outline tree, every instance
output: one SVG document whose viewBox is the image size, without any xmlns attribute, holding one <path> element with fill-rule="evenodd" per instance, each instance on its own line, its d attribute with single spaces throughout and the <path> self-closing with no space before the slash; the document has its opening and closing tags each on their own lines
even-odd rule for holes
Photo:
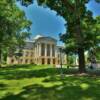
<svg viewBox="0 0 100 100">
<path fill-rule="evenodd" d="M 83 35 L 84 43 L 83 47 L 84 45 L 84 50 L 87 51 L 89 51 L 94 48 L 98 48 L 100 43 L 100 24 L 99 20 L 100 16 L 99 16 L 95 18 L 94 18 L 92 22 L 88 21 L 90 19 L 84 18 L 85 19 L 81 22 L 83 23 L 81 24 L 84 30 L 83 31 Z M 66 54 L 73 53 L 77 53 L 78 52 L 78 48 L 77 43 L 74 37 L 72 36 L 74 35 L 68 34 L 62 34 L 64 35 L 60 35 L 61 39 L 65 44 L 65 50 Z"/>
<path fill-rule="evenodd" d="M 20 45 L 24 44 L 24 40 L 28 37 L 29 37 L 30 33 L 28 32 L 30 28 L 31 23 L 30 21 L 26 19 L 25 14 L 24 12 L 19 9 L 16 5 L 15 1 L 13 0 L 4 0 L 0 1 L 0 65 L 1 63 L 1 56 L 4 50 L 5 51 L 14 51 L 12 50 L 18 46 L 22 46 Z"/>
<path fill-rule="evenodd" d="M 46 7 L 46 6 L 51 8 L 53 10 L 57 11 L 57 13 L 63 17 L 67 22 L 67 27 L 66 25 L 67 30 L 66 34 L 70 34 L 70 38 L 71 37 L 73 38 L 69 41 L 73 41 L 73 44 L 71 44 L 73 48 L 74 42 L 75 44 L 76 49 L 77 47 L 77 51 L 79 58 L 79 72 L 81 73 L 86 71 L 85 68 L 85 59 L 84 54 L 85 48 L 85 44 L 86 44 L 88 49 L 91 46 L 87 45 L 87 44 L 84 39 L 86 31 L 88 33 L 89 33 L 89 29 L 88 31 L 85 29 L 84 28 L 85 25 L 84 24 L 84 20 L 85 22 L 88 21 L 88 23 L 86 23 L 86 25 L 90 25 L 90 27 L 92 23 L 94 23 L 93 19 L 92 14 L 91 12 L 87 10 L 85 4 L 89 2 L 91 0 L 38 0 L 39 5 L 42 5 Z M 27 1 L 29 1 L 31 4 L 32 0 L 20 0 L 24 2 Z M 100 1 L 100 0 L 94 0 L 99 3 Z M 68 39 L 66 37 L 64 41 Z M 85 39 L 89 39 L 87 38 L 89 37 L 85 38 Z"/>
<path fill-rule="evenodd" d="M 86 8 L 85 4 L 89 2 L 89 0 L 38 0 L 39 2 L 39 4 L 47 5 L 47 7 L 49 7 L 54 10 L 58 12 L 57 13 L 64 17 L 64 18 L 67 22 L 67 27 L 66 25 L 67 30 L 66 35 L 69 34 L 70 37 L 73 37 L 69 39 L 71 40 L 69 41 L 73 41 L 73 43 L 71 42 L 73 44 L 71 44 L 73 48 L 74 42 L 75 44 L 76 49 L 77 47 L 77 51 L 79 59 L 79 72 L 81 73 L 86 71 L 85 68 L 85 56 L 84 58 L 85 45 L 85 43 L 88 49 L 89 46 L 84 39 L 85 35 L 85 33 L 87 33 L 90 34 L 91 32 L 89 33 L 89 29 L 87 32 L 87 29 L 83 29 L 87 27 L 84 24 L 85 21 L 86 25 L 87 25 L 91 26 L 94 22 L 92 15 L 92 13 L 86 9 Z M 63 38 L 66 40 L 67 42 L 67 38 Z"/>
<path fill-rule="evenodd" d="M 17 0 L 15 1 L 20 1 L 22 5 L 27 6 L 33 3 L 34 0 Z"/>
</svg>

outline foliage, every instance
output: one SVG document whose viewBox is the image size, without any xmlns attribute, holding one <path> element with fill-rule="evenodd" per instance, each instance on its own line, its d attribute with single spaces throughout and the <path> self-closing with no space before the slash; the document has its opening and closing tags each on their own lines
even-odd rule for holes
<svg viewBox="0 0 100 100">
<path fill-rule="evenodd" d="M 74 62 L 75 62 L 75 58 L 74 55 L 70 54 L 70 56 L 68 53 L 67 58 L 67 65 L 72 66 L 73 66 Z"/>
<path fill-rule="evenodd" d="M 92 12 L 87 10 L 85 4 L 89 2 L 91 0 L 38 0 L 39 4 L 46 5 L 46 6 L 51 8 L 53 10 L 57 11 L 58 14 L 64 17 L 64 18 L 67 22 L 66 29 L 67 27 L 67 31 L 61 38 L 61 39 L 65 44 L 66 48 L 66 52 L 76 52 L 78 53 L 79 61 L 79 71 L 81 72 L 85 72 L 85 60 L 84 53 L 85 49 L 90 49 L 92 45 L 93 46 L 97 44 L 97 38 L 95 38 L 99 36 L 99 34 L 96 34 L 99 33 L 100 31 L 98 32 L 98 29 L 97 32 L 97 33 L 94 33 L 96 32 L 94 28 L 95 20 L 93 19 Z"/>
<path fill-rule="evenodd" d="M 20 46 L 24 44 L 24 40 L 28 37 L 29 37 L 30 33 L 28 32 L 30 28 L 31 22 L 28 20 L 26 20 L 25 13 L 19 9 L 16 5 L 16 4 L 15 0 L 1 0 L 0 3 L 0 56 L 2 51 L 3 54 L 3 51 L 9 52 L 7 51 L 10 50 L 10 52 L 15 51 L 12 49 L 14 49 L 18 46 Z"/>
<path fill-rule="evenodd" d="M 22 5 L 27 6 L 31 4 L 31 2 L 32 4 L 34 0 L 18 0 L 16 1 L 20 1 Z"/>
<path fill-rule="evenodd" d="M 100 42 L 100 37 L 99 39 L 100 35 L 100 21 L 99 23 L 100 16 L 99 16 L 95 18 L 93 22 L 93 23 L 88 22 L 89 18 L 87 21 L 86 17 L 82 22 L 83 30 L 82 34 L 83 32 L 83 37 L 82 38 L 84 39 L 84 43 L 83 46 L 86 51 L 91 49 L 92 48 L 98 47 Z M 76 40 L 71 34 L 67 33 L 67 34 L 60 35 L 61 39 L 65 44 L 65 52 L 68 53 L 74 53 L 72 52 L 77 53 L 78 51 L 78 45 Z"/>
<path fill-rule="evenodd" d="M 97 48 L 92 48 L 90 49 L 88 55 L 90 60 L 92 57 L 95 57 L 97 61 L 100 60 L 100 47 L 95 47 Z M 99 62 L 98 61 L 98 63 L 99 63 Z"/>
<path fill-rule="evenodd" d="M 97 45 L 97 37 L 99 38 L 98 34 L 100 31 L 97 30 L 97 32 L 95 31 L 94 26 L 95 20 L 93 19 L 92 12 L 86 9 L 86 6 L 85 5 L 91 0 L 37 0 L 39 5 L 43 5 L 42 6 L 51 8 L 51 10 L 53 10 L 57 11 L 57 14 L 61 16 L 67 21 L 67 25 L 65 25 L 65 26 L 67 30 L 67 31 L 61 38 L 62 41 L 65 42 L 66 46 L 66 52 L 69 51 L 73 52 L 77 52 L 78 53 L 79 61 L 79 71 L 81 72 L 85 72 L 85 60 L 84 53 L 85 49 L 90 49 L 91 47 L 92 46 Z M 100 3 L 100 0 L 94 0 L 99 3 Z M 26 1 L 30 1 L 30 4 L 32 0 L 25 0 Z M 20 0 L 22 1 L 24 0 L 22 0 Z M 100 27 L 99 28 L 100 30 Z M 92 28 L 94 29 L 91 29 Z"/>
</svg>

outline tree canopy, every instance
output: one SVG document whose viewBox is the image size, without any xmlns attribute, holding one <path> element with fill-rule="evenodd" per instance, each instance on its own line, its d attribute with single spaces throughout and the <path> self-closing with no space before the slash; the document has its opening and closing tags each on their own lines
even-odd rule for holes
<svg viewBox="0 0 100 100">
<path fill-rule="evenodd" d="M 87 48 L 87 50 L 94 46 L 98 45 L 98 44 L 100 41 L 100 34 L 99 36 L 100 30 L 100 24 L 99 20 L 100 18 L 98 17 L 95 19 L 94 19 L 91 11 L 87 10 L 86 5 L 90 0 L 37 0 L 38 4 L 44 6 L 44 7 L 48 7 L 57 12 L 57 14 L 61 16 L 66 20 L 67 24 L 65 26 L 67 30 L 65 34 L 61 36 L 61 39 L 65 44 L 68 50 L 72 52 L 76 52 L 78 53 L 79 61 L 79 71 L 81 72 L 85 72 L 85 61 L 84 52 Z M 33 2 L 33 0 L 18 0 L 16 1 L 21 1 L 22 5 L 23 5 L 27 6 Z M 94 0 L 99 3 L 100 3 L 100 0 Z"/>
<path fill-rule="evenodd" d="M 94 21 L 90 23 L 88 20 L 88 19 L 85 18 L 82 23 L 83 30 L 82 34 L 83 32 L 83 37 L 82 37 L 84 40 L 84 44 L 83 45 L 85 50 L 88 50 L 94 47 L 99 46 L 100 42 L 100 24 L 99 20 L 100 16 L 97 17 L 92 20 Z M 78 49 L 78 45 L 75 38 L 74 38 L 72 34 L 66 33 L 68 34 L 64 34 L 60 36 L 62 41 L 65 43 L 65 48 L 66 46 L 65 51 L 67 53 L 73 53 L 71 52 L 76 53 L 77 53 Z"/>
<path fill-rule="evenodd" d="M 85 68 L 85 58 L 84 53 L 85 49 L 89 49 L 90 47 L 98 44 L 97 37 L 99 37 L 99 34 L 100 30 L 97 29 L 100 29 L 100 26 L 95 22 L 95 19 L 94 19 L 91 11 L 87 10 L 86 6 L 85 5 L 91 0 L 38 0 L 39 4 L 45 6 L 49 7 L 54 10 L 60 15 L 67 21 L 67 25 L 65 26 L 67 29 L 67 31 L 63 37 L 61 38 L 62 40 L 65 44 L 67 48 L 66 50 L 66 52 L 68 48 L 69 51 L 76 51 L 78 55 L 79 59 L 79 70 L 80 72 L 84 72 L 86 71 Z M 96 2 L 100 2 L 99 0 L 96 0 Z M 99 28 L 97 28 L 98 26 Z"/>
<path fill-rule="evenodd" d="M 31 23 L 30 21 L 26 19 L 25 14 L 25 13 L 18 8 L 16 4 L 15 0 L 4 0 L 0 1 L 0 54 L 1 56 L 1 52 L 5 50 L 9 50 L 7 49 L 13 50 L 16 46 L 21 45 L 23 44 L 25 39 L 28 37 L 29 37 L 30 33 L 28 32 L 30 28 Z"/>
</svg>

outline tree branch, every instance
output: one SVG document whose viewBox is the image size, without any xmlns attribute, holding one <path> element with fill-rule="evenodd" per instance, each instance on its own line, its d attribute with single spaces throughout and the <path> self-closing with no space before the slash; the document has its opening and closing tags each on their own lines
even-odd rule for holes
<svg viewBox="0 0 100 100">
<path fill-rule="evenodd" d="M 74 11 L 74 7 L 67 1 L 69 0 L 62 0 L 63 4 L 68 7 L 71 11 Z"/>
</svg>

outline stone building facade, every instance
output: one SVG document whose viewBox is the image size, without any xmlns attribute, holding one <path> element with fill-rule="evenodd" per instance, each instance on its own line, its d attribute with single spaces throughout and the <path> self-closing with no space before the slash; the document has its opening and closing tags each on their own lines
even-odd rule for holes
<svg viewBox="0 0 100 100">
<path fill-rule="evenodd" d="M 49 37 L 46 37 L 38 35 L 32 40 L 34 41 L 26 41 L 26 43 L 22 50 L 22 56 L 18 58 L 17 58 L 13 55 L 9 57 L 8 55 L 7 60 L 7 64 L 35 64 L 39 65 L 43 64 L 47 65 L 45 64 L 55 65 L 59 65 L 61 62 L 62 59 L 62 64 L 66 64 L 66 55 L 64 53 L 60 53 L 59 48 L 62 48 L 59 46 L 57 46 L 57 40 L 53 38 Z"/>
</svg>

